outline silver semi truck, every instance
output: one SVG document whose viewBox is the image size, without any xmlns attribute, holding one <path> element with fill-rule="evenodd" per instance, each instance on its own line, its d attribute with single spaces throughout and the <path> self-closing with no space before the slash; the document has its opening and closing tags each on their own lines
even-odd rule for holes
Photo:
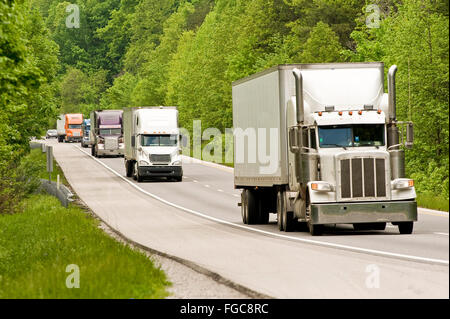
<svg viewBox="0 0 450 319">
<path fill-rule="evenodd" d="M 91 150 L 92 156 L 98 157 L 103 156 L 123 156 L 125 147 L 124 144 L 122 121 L 123 114 L 123 110 L 100 110 L 91 112 L 90 121 L 91 128 L 89 134 L 89 139 L 92 146 Z"/>
<path fill-rule="evenodd" d="M 413 136 L 412 122 L 398 122 L 396 114 L 396 95 L 395 78 L 397 67 L 392 65 L 388 74 L 388 94 L 384 89 L 384 63 L 340 63 L 336 64 L 313 64 L 281 65 L 232 83 L 235 163 L 234 178 L 236 188 L 243 189 L 240 203 L 243 222 L 247 224 L 267 224 L 270 212 L 278 215 L 278 228 L 282 231 L 292 231 L 297 221 L 307 224 L 312 235 L 320 235 L 327 224 L 352 224 L 355 230 L 384 230 L 388 222 L 398 226 L 401 234 L 410 234 L 413 230 L 413 224 L 417 219 L 417 208 L 414 181 L 405 177 L 405 149 L 412 148 Z"/>
</svg>

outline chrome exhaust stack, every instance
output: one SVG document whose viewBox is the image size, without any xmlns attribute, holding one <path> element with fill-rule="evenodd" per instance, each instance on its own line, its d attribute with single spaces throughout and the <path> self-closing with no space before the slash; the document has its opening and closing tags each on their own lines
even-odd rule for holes
<svg viewBox="0 0 450 319">
<path fill-rule="evenodd" d="M 295 78 L 296 94 L 296 111 L 297 125 L 303 124 L 304 120 L 304 112 L 303 91 L 303 78 L 300 70 L 296 68 L 292 70 Z"/>
<path fill-rule="evenodd" d="M 400 142 L 399 129 L 397 125 L 396 104 L 396 73 L 398 69 L 396 65 L 392 65 L 388 72 L 388 111 L 389 115 L 388 132 L 388 150 L 390 154 L 391 174 L 391 178 L 392 180 L 405 177 L 405 151 L 400 148 Z"/>
<path fill-rule="evenodd" d="M 397 118 L 396 117 L 396 73 L 398 69 L 396 65 L 392 65 L 389 70 L 388 75 L 388 105 L 389 119 L 390 123 L 395 122 L 396 122 Z"/>
</svg>

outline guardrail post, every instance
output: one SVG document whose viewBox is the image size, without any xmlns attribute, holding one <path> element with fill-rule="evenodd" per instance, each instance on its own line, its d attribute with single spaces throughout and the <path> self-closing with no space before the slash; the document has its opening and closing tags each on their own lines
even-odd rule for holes
<svg viewBox="0 0 450 319">
<path fill-rule="evenodd" d="M 47 146 L 47 171 L 49 174 L 49 183 L 51 183 L 51 174 L 53 171 L 53 147 L 51 146 Z"/>
</svg>

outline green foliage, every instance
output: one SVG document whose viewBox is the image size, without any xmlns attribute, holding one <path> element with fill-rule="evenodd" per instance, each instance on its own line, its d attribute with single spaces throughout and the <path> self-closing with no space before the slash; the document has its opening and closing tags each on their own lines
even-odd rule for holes
<svg viewBox="0 0 450 319">
<path fill-rule="evenodd" d="M 21 165 L 20 160 L 29 149 L 28 142 L 32 136 L 40 136 L 47 125 L 50 118 L 56 117 L 54 93 L 55 95 L 54 83 L 59 66 L 57 57 L 58 47 L 49 37 L 48 31 L 39 12 L 30 7 L 30 1 L 10 1 L 0 0 L 0 18 L 2 22 L 0 26 L 0 186 L 0 213 L 10 213 L 14 211 L 22 197 L 26 195 L 30 188 L 26 184 L 26 174 L 31 173 L 32 167 L 26 163 Z"/>
<path fill-rule="evenodd" d="M 0 105 L 5 112 L 0 112 L 0 156 L 13 157 L 26 150 L 25 143 L 29 136 L 38 134 L 58 105 L 60 112 L 81 112 L 87 115 L 92 109 L 150 105 L 175 105 L 179 107 L 181 125 L 191 130 L 193 120 L 200 119 L 203 127 L 216 127 L 222 130 L 232 126 L 231 82 L 277 64 L 294 63 L 360 61 L 384 61 L 387 69 L 392 64 L 398 64 L 398 115 L 400 120 L 415 121 L 416 143 L 414 149 L 407 153 L 407 173 L 417 180 L 417 189 L 420 194 L 437 193 L 448 199 L 449 144 L 448 99 L 449 74 L 448 55 L 448 0 L 367 1 L 363 0 L 132 0 L 77 0 L 81 16 L 80 29 L 68 29 L 65 25 L 67 1 L 55 0 L 27 0 L 36 10 L 27 9 L 26 5 L 10 5 L 10 1 L 1 1 L 2 31 L 0 54 Z M 368 5 L 376 4 L 382 9 L 380 28 L 367 28 L 366 23 Z"/>
<path fill-rule="evenodd" d="M 397 88 L 398 116 L 400 120 L 412 120 L 415 125 L 415 148 L 407 153 L 407 174 L 417 180 L 416 186 L 419 193 L 427 193 L 440 194 L 449 200 L 449 119 L 448 115 L 449 105 L 449 26 L 448 9 L 432 1 L 407 0 L 399 7 L 390 9 L 391 14 L 381 21 L 380 29 L 368 29 L 361 25 L 352 35 L 358 45 L 355 53 L 349 55 L 353 61 L 364 61 L 381 60 L 386 63 L 386 68 L 393 64 L 398 65 Z"/>
</svg>

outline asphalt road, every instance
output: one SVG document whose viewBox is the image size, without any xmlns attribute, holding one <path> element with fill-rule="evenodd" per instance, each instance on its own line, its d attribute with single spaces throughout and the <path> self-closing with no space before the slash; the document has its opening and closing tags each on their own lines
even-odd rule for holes
<svg viewBox="0 0 450 319">
<path fill-rule="evenodd" d="M 161 180 L 139 183 L 125 177 L 123 158 L 105 158 L 96 160 L 89 156 L 89 149 L 81 149 L 77 144 L 55 144 L 55 156 L 72 186 L 82 200 L 102 218 L 127 237 L 151 248 L 188 260 L 211 270 L 232 281 L 273 297 L 304 298 L 448 298 L 449 278 L 449 223 L 448 214 L 421 210 L 413 235 L 399 235 L 397 227 L 388 227 L 386 231 L 356 232 L 349 226 L 330 227 L 323 237 L 311 237 L 308 232 L 279 233 L 274 214 L 269 225 L 247 226 L 242 224 L 239 206 L 240 192 L 233 188 L 232 169 L 200 163 L 185 163 L 183 168 L 185 177 L 182 183 Z M 379 271 L 379 288 L 373 287 L 370 280 Z"/>
</svg>

